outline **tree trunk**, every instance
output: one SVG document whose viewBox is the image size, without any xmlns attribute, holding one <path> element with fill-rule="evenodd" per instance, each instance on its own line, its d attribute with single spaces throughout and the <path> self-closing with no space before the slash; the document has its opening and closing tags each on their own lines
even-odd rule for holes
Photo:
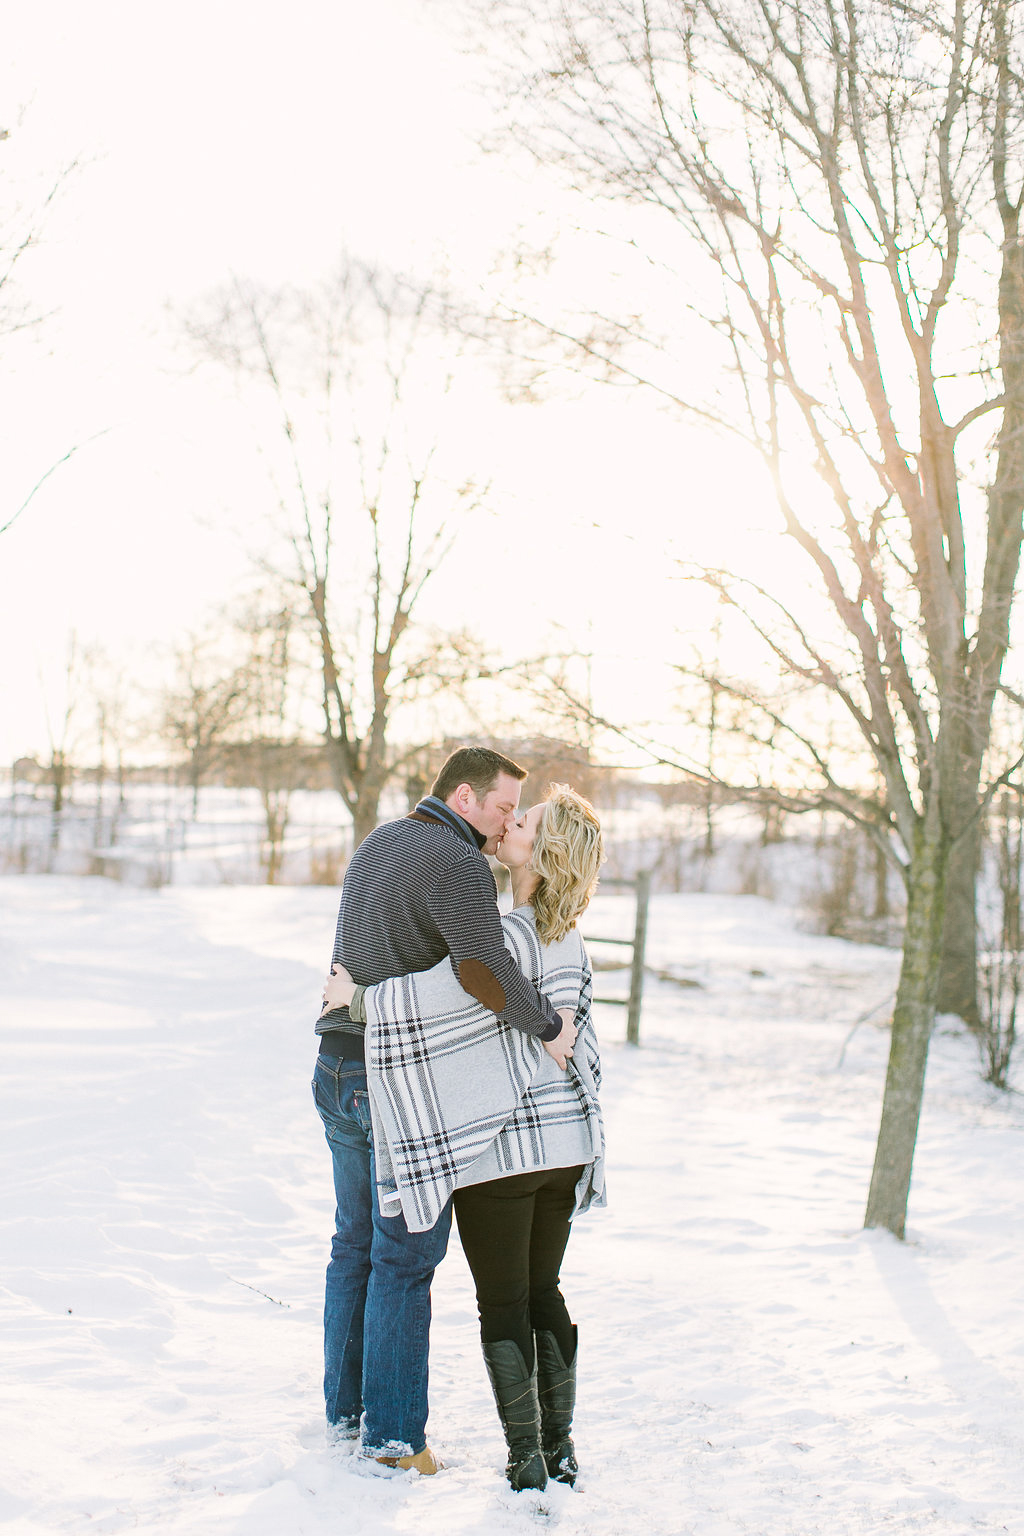
<svg viewBox="0 0 1024 1536">
<path fill-rule="evenodd" d="M 983 602 L 970 667 L 971 694 L 966 722 L 970 726 L 953 825 L 968 828 L 951 853 L 938 1008 L 958 1014 L 973 1027 L 978 1027 L 975 886 L 980 857 L 981 828 L 974 820 L 985 749 L 991 735 L 991 710 L 1009 640 L 1009 622 L 1020 561 L 1024 512 L 1024 250 L 1020 236 L 1021 207 L 1018 196 L 1008 190 L 1005 125 L 997 121 L 993 160 L 995 200 L 1003 226 L 998 302 L 999 363 L 1005 400 L 999 432 L 996 471 L 988 495 L 988 531 L 983 582 Z M 1001 92 L 1010 90 L 1011 70 L 1007 45 L 1011 7 L 1003 0 L 993 11 Z"/>
<path fill-rule="evenodd" d="M 353 816 L 353 852 L 378 825 L 379 807 L 379 791 L 375 794 L 370 794 L 364 789 L 358 800 Z"/>
<path fill-rule="evenodd" d="M 889 875 L 889 861 L 881 848 L 874 847 L 874 897 L 873 918 L 880 920 L 890 916 L 890 907 L 888 891 Z"/>
<path fill-rule="evenodd" d="M 977 989 L 976 879 L 980 852 L 980 829 L 976 822 L 956 843 L 950 853 L 946 884 L 945 910 L 936 1002 L 937 1012 L 956 1014 L 972 1028 L 976 1028 L 979 1021 Z"/>
<path fill-rule="evenodd" d="M 276 885 L 283 864 L 284 842 L 290 815 L 290 791 L 275 791 L 264 788 L 262 792 L 266 836 L 263 863 L 265 871 L 265 884 Z"/>
<path fill-rule="evenodd" d="M 936 809 L 927 809 L 917 828 L 908 884 L 908 907 L 900 978 L 895 1007 L 882 1115 L 864 1224 L 867 1228 L 884 1227 L 903 1239 L 915 1144 L 923 1095 L 929 1040 L 934 1020 L 938 962 L 941 942 L 948 843 Z"/>
<path fill-rule="evenodd" d="M 63 811 L 65 795 L 68 778 L 68 769 L 66 759 L 63 752 L 56 751 L 52 753 L 51 769 L 53 792 L 52 810 L 55 817 L 59 817 Z"/>
<path fill-rule="evenodd" d="M 705 860 L 710 860 L 714 854 L 714 788 L 710 776 L 713 772 L 716 738 L 717 690 L 713 681 L 710 686 L 710 695 L 707 740 L 707 766 L 709 780 L 705 788 L 705 831 L 703 855 Z M 717 665 L 717 647 L 716 649 L 716 667 Z"/>
</svg>

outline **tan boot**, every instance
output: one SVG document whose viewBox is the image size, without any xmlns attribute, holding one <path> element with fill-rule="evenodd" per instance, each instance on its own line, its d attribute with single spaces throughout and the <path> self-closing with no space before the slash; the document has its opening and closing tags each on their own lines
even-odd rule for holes
<svg viewBox="0 0 1024 1536">
<path fill-rule="evenodd" d="M 380 1464 L 403 1470 L 414 1470 L 423 1475 L 433 1475 L 443 1469 L 443 1464 L 435 1455 L 428 1445 L 423 1450 L 415 1455 L 408 1455 L 395 1458 L 382 1456 L 375 1458 Z"/>
</svg>

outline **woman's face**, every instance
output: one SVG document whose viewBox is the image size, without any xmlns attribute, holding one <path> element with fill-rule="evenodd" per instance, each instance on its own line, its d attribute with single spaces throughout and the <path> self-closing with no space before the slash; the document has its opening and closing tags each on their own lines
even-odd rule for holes
<svg viewBox="0 0 1024 1536">
<path fill-rule="evenodd" d="M 545 808 L 545 802 L 540 802 L 518 817 L 507 830 L 498 845 L 495 857 L 510 870 L 523 867 L 528 863 L 533 849 L 534 842 Z"/>
</svg>

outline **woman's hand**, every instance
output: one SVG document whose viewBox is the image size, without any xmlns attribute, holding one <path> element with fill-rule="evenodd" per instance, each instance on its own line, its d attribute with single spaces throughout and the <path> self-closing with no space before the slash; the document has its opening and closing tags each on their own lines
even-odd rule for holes
<svg viewBox="0 0 1024 1536">
<path fill-rule="evenodd" d="M 552 1057 L 563 1071 L 567 1071 L 567 1060 L 572 1058 L 577 1033 L 574 1021 L 575 1013 L 573 1009 L 563 1008 L 556 1011 L 562 1022 L 562 1028 L 560 1033 L 554 1040 L 542 1042 L 544 1048 Z"/>
<path fill-rule="evenodd" d="M 323 993 L 323 1007 L 320 1017 L 332 1010 L 348 1005 L 352 999 L 356 985 L 347 970 L 339 963 L 335 962 L 332 966 L 330 974 L 326 980 Z"/>
</svg>

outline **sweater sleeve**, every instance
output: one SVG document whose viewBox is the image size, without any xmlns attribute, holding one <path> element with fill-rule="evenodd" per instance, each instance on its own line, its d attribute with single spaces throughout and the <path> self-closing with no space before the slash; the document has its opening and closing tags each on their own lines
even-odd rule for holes
<svg viewBox="0 0 1024 1536">
<path fill-rule="evenodd" d="M 542 1040 L 554 1040 L 561 1031 L 561 1022 L 552 1006 L 525 977 L 504 945 L 493 877 L 483 858 L 462 860 L 438 880 L 428 900 L 430 912 L 449 949 L 452 963 L 463 989 L 509 1025 Z"/>
</svg>

